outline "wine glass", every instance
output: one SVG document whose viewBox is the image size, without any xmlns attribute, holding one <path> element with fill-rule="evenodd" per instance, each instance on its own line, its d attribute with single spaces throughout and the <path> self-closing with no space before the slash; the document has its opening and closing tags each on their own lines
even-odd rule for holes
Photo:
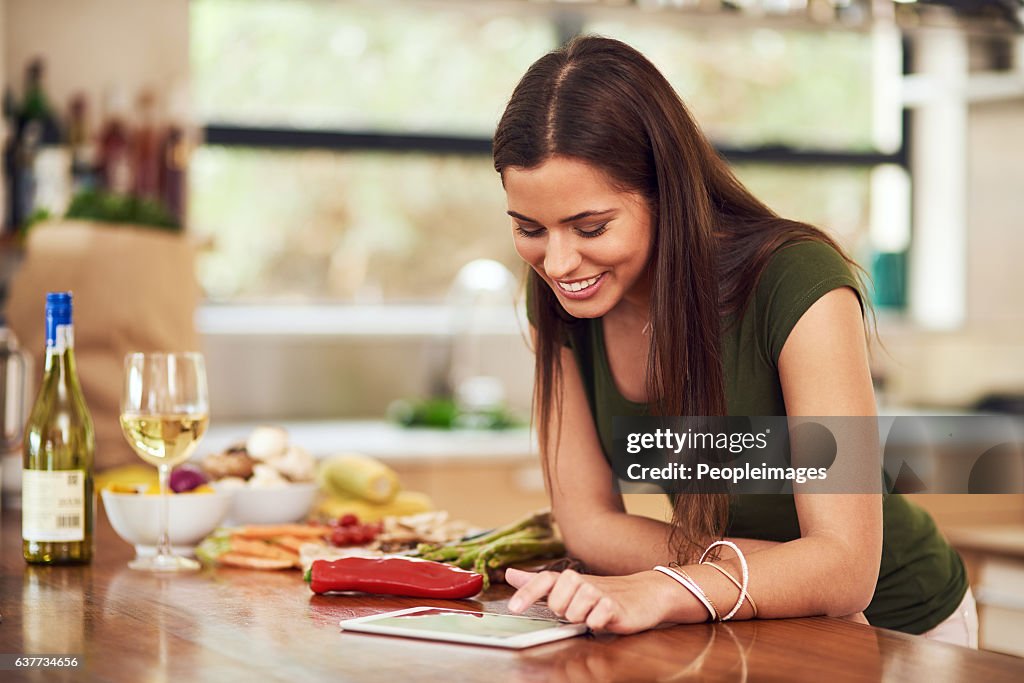
<svg viewBox="0 0 1024 683">
<path fill-rule="evenodd" d="M 159 536 L 156 555 L 146 557 L 138 557 L 128 565 L 133 569 L 162 572 L 198 570 L 199 563 L 189 558 L 173 555 L 170 546 L 168 528 L 168 487 L 171 468 L 187 460 L 194 451 L 208 426 L 209 404 L 204 358 L 200 353 L 131 353 L 126 356 L 120 420 L 123 433 L 133 449 L 144 461 L 157 467 L 159 472 L 160 502 Z"/>
</svg>

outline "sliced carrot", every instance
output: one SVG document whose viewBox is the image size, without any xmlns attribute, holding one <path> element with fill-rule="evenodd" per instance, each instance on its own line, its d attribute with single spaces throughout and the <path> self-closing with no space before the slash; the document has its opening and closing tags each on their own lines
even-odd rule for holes
<svg viewBox="0 0 1024 683">
<path fill-rule="evenodd" d="M 251 540 L 238 537 L 231 538 L 231 551 L 241 554 L 264 558 L 285 560 L 295 563 L 298 559 L 298 555 L 295 553 L 259 540 Z"/>
<path fill-rule="evenodd" d="M 218 561 L 221 565 L 235 567 L 254 569 L 267 570 L 290 569 L 295 565 L 289 560 L 283 559 L 276 559 L 246 555 L 235 552 L 229 552 L 223 554 L 218 557 Z"/>
<path fill-rule="evenodd" d="M 303 538 L 310 538 L 325 537 L 331 533 L 330 527 L 299 524 L 283 524 L 281 525 L 256 525 L 239 527 L 231 530 L 232 535 L 253 539 L 268 539 L 280 536 L 293 536 Z"/>
<path fill-rule="evenodd" d="M 324 544 L 323 540 L 316 538 L 301 538 L 293 536 L 283 536 L 271 539 L 271 543 L 296 553 L 299 553 L 302 546 L 306 544 L 313 543 L 320 545 Z"/>
</svg>

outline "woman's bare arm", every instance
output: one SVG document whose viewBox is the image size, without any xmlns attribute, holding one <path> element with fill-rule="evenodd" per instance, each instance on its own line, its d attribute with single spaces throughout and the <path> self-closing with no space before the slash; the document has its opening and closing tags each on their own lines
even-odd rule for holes
<svg viewBox="0 0 1024 683">
<path fill-rule="evenodd" d="M 875 494 L 795 495 L 802 538 L 762 550 L 749 557 L 750 593 L 758 603 L 759 616 L 771 618 L 824 614 L 840 616 L 863 611 L 873 595 L 881 554 L 882 528 L 881 497 Z M 657 522 L 627 515 L 614 491 L 612 475 L 602 457 L 575 365 L 565 364 L 565 402 L 561 412 L 562 438 L 551 466 L 553 506 L 571 552 L 603 573 L 628 573 L 668 559 L 667 527 Z M 875 415 L 860 306 L 853 291 L 844 287 L 826 294 L 807 311 L 790 334 L 778 362 L 788 414 L 795 416 Z M 646 627 L 650 620 L 685 622 L 703 621 L 708 616 L 697 600 L 670 579 L 654 572 L 645 571 L 621 578 L 587 579 L 573 573 L 516 578 L 518 607 L 547 595 L 552 609 L 600 628 L 628 631 Z M 736 601 L 737 589 L 711 567 L 690 565 L 686 570 L 716 604 L 728 608 Z M 621 598 L 617 581 L 628 583 L 629 593 L 641 592 L 660 606 L 632 606 Z M 739 576 L 739 564 L 727 558 L 721 563 Z M 745 605 L 736 618 L 749 618 L 752 610 Z"/>
<path fill-rule="evenodd" d="M 802 537 L 749 557 L 751 593 L 756 599 L 761 617 L 788 617 L 821 614 L 840 616 L 865 610 L 873 595 L 881 557 L 882 529 L 881 495 L 875 494 L 828 494 L 794 495 Z M 827 293 L 804 314 L 785 343 L 779 361 L 779 373 L 789 416 L 872 416 L 876 414 L 860 308 L 856 295 L 847 287 Z M 711 567 L 691 567 L 686 570 L 720 604 L 733 604 L 737 591 Z M 740 563 L 730 560 L 726 562 L 738 576 Z M 678 616 L 693 612 L 684 608 Z"/>
<path fill-rule="evenodd" d="M 613 474 L 604 457 L 573 353 L 563 347 L 561 360 L 563 369 L 562 400 L 554 402 L 553 424 L 549 426 L 549 442 L 543 452 L 553 515 L 561 531 L 570 555 L 583 561 L 591 571 L 603 574 L 626 574 L 670 561 L 668 546 L 670 528 L 664 522 L 641 516 L 627 514 Z"/>
</svg>

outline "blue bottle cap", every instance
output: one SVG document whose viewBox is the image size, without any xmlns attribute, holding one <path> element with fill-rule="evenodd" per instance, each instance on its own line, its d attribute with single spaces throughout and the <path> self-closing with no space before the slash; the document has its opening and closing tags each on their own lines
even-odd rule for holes
<svg viewBox="0 0 1024 683">
<path fill-rule="evenodd" d="M 56 330 L 57 326 L 71 325 L 73 308 L 71 292 L 49 292 L 46 297 L 46 328 L 47 346 L 54 345 L 56 338 Z"/>
<path fill-rule="evenodd" d="M 47 305 L 58 304 L 63 304 L 70 305 L 72 301 L 72 292 L 49 292 L 46 296 L 46 301 Z"/>
</svg>

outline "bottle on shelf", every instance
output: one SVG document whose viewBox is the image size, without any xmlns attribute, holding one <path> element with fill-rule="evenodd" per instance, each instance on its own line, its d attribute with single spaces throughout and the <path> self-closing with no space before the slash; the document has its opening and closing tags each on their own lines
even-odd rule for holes
<svg viewBox="0 0 1024 683">
<path fill-rule="evenodd" d="M 119 89 L 109 93 L 106 102 L 106 119 L 99 135 L 99 152 L 98 167 L 101 184 L 104 190 L 117 194 L 126 195 L 130 194 L 134 187 L 130 132 L 126 119 L 127 101 L 125 93 Z"/>
<path fill-rule="evenodd" d="M 41 149 L 56 147 L 61 141 L 60 129 L 45 91 L 44 82 L 45 66 L 42 59 L 37 58 L 31 61 L 26 69 L 25 84 L 23 99 L 14 116 L 14 135 L 12 140 L 11 175 L 10 182 L 11 202 L 8 219 L 9 225 L 14 229 L 24 226 L 32 216 L 37 207 L 37 189 L 36 166 Z"/>
<path fill-rule="evenodd" d="M 171 123 L 167 128 L 161 141 L 160 154 L 160 199 L 164 206 L 177 220 L 180 226 L 184 224 L 185 216 L 185 200 L 186 172 L 188 160 L 188 145 L 184 129 L 175 123 Z"/>
<path fill-rule="evenodd" d="M 26 425 L 23 451 L 22 514 L 23 556 L 31 564 L 81 564 L 90 562 L 93 554 L 93 531 L 95 504 L 93 481 L 93 466 L 95 445 L 92 419 L 85 403 L 77 374 L 73 350 L 72 297 L 70 292 L 52 292 L 46 297 L 46 356 L 44 373 L 40 389 Z"/>
<path fill-rule="evenodd" d="M 133 194 L 139 198 L 154 199 L 159 198 L 160 154 L 161 141 L 157 130 L 156 113 L 156 97 L 152 90 L 146 89 L 141 92 L 137 101 L 137 123 L 131 139 L 131 154 L 133 174 Z"/>
<path fill-rule="evenodd" d="M 2 222 L 4 232 L 13 232 L 16 227 L 14 222 L 16 214 L 15 199 L 17 195 L 16 170 L 16 137 L 18 104 L 12 90 L 8 87 L 4 89 L 2 109 L 4 123 L 3 140 L 3 162 L 4 202 Z"/>
<path fill-rule="evenodd" d="M 160 170 L 160 199 L 166 209 L 176 218 L 179 225 L 185 225 L 187 170 L 193 135 L 189 134 L 194 128 L 188 124 L 189 118 L 188 89 L 180 84 L 170 88 L 166 105 L 167 122 L 160 140 L 159 160 Z"/>
<path fill-rule="evenodd" d="M 20 116 L 22 125 L 33 124 L 39 127 L 38 137 L 43 145 L 52 145 L 59 144 L 61 140 L 60 126 L 45 90 L 44 82 L 45 70 L 45 63 L 40 57 L 31 61 L 26 69 L 25 91 Z"/>
<path fill-rule="evenodd" d="M 69 105 L 68 128 L 68 142 L 71 152 L 71 167 L 73 191 L 77 193 L 82 191 L 95 189 L 97 183 L 96 172 L 97 150 L 91 135 L 88 102 L 84 94 L 78 93 L 71 100 Z"/>
</svg>

